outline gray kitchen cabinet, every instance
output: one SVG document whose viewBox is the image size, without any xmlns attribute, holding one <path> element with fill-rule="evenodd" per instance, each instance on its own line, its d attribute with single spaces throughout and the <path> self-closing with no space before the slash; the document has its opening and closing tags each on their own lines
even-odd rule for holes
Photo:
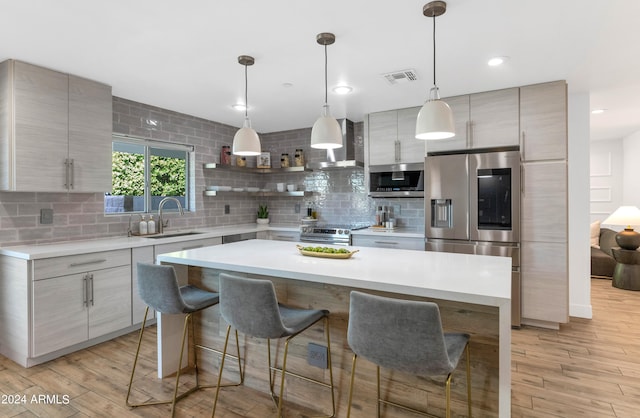
<svg viewBox="0 0 640 418">
<path fill-rule="evenodd" d="M 402 109 L 368 114 L 368 165 L 383 165 L 405 163 L 422 163 L 425 155 L 425 141 L 415 139 L 415 128 L 416 120 L 420 107 Z"/>
<path fill-rule="evenodd" d="M 521 245 L 521 270 L 522 322 L 526 324 L 541 326 L 549 325 L 553 327 L 560 323 L 566 323 L 569 319 L 569 300 L 567 262 L 567 244 L 559 242 L 535 242 L 523 241 Z"/>
<path fill-rule="evenodd" d="M 31 357 L 37 357 L 126 328 L 131 325 L 131 252 L 127 249 L 38 260 L 34 260 L 33 273 L 33 338 L 31 352 Z"/>
<path fill-rule="evenodd" d="M 521 138 L 521 152 L 523 161 L 535 161 L 561 159 L 567 159 L 567 86 L 565 80 L 520 87 L 520 116 Z"/>
<path fill-rule="evenodd" d="M 563 160 L 527 162 L 522 163 L 521 218 L 521 245 L 522 323 L 541 326 L 548 322 L 552 327 L 559 323 L 567 323 L 569 316 L 568 240 L 567 162 Z"/>
<path fill-rule="evenodd" d="M 138 324 L 142 322 L 147 305 L 141 299 L 138 292 L 138 281 L 137 276 L 138 272 L 137 265 L 138 262 L 153 264 L 154 262 L 154 246 L 146 246 L 144 247 L 131 248 L 132 256 L 131 254 L 132 262 L 131 270 L 132 304 L 132 324 Z M 155 311 L 150 310 L 147 320 L 155 317 Z"/>
<path fill-rule="evenodd" d="M 453 111 L 456 135 L 450 139 L 427 141 L 427 152 L 438 152 L 465 149 L 472 149 L 493 148 L 519 145 L 519 88 L 514 88 L 504 89 L 442 99 L 450 106 Z"/>
<path fill-rule="evenodd" d="M 567 178 L 567 163 L 563 161 L 551 161 L 547 162 L 522 163 L 521 188 L 521 233 L 523 241 L 567 243 L 568 208 L 567 195 L 568 191 Z"/>
<path fill-rule="evenodd" d="M 111 143 L 112 103 L 111 88 L 106 85 L 15 60 L 0 62 L 0 126 L 0 142 L 3 148 L 10 151 L 2 155 L 2 167 L 0 171 L 0 189 L 10 191 L 68 191 L 85 192 L 108 191 L 111 187 Z"/>
<path fill-rule="evenodd" d="M 398 249 L 417 250 L 424 251 L 425 244 L 423 238 L 398 236 L 392 233 L 380 233 L 379 236 L 352 234 L 351 239 L 351 245 L 356 246 L 368 247 L 385 248 Z"/>
</svg>

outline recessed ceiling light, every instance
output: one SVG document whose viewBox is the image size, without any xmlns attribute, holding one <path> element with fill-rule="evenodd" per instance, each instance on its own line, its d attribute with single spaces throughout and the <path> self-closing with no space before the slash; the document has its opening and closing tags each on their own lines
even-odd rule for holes
<svg viewBox="0 0 640 418">
<path fill-rule="evenodd" d="M 593 114 L 601 114 L 605 112 L 607 110 L 602 108 L 600 109 L 594 109 L 590 112 Z"/>
<path fill-rule="evenodd" d="M 286 82 L 282 84 L 282 87 L 286 88 L 290 88 L 293 87 L 293 83 L 287 82 Z"/>
<path fill-rule="evenodd" d="M 232 104 L 232 108 L 238 111 L 245 111 L 246 109 L 246 108 L 245 104 L 241 103 L 237 103 L 233 105 Z"/>
<path fill-rule="evenodd" d="M 498 57 L 494 57 L 489 60 L 487 64 L 490 66 L 499 66 L 506 62 L 509 58 L 505 56 L 500 56 Z"/>
<path fill-rule="evenodd" d="M 342 86 L 337 86 L 332 89 L 333 92 L 341 95 L 348 94 L 353 90 L 352 87 L 344 85 L 340 85 Z"/>
</svg>

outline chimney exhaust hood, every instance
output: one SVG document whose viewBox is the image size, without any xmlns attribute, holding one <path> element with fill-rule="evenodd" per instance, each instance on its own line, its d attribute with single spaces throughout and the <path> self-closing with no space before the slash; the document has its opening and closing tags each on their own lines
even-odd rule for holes
<svg viewBox="0 0 640 418">
<path fill-rule="evenodd" d="M 327 154 L 326 161 L 318 162 L 311 162 L 307 164 L 307 169 L 318 170 L 326 170 L 352 168 L 364 168 L 364 162 L 356 160 L 355 153 L 355 143 L 354 126 L 353 122 L 347 119 L 342 119 L 338 121 L 342 131 L 343 146 L 341 148 L 331 149 L 327 149 Z"/>
</svg>

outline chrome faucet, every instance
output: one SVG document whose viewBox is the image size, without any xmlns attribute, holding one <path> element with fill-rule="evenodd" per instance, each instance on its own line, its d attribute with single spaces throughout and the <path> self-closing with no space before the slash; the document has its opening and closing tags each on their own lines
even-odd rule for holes
<svg viewBox="0 0 640 418">
<path fill-rule="evenodd" d="M 163 207 L 166 202 L 170 200 L 175 201 L 179 209 L 180 215 L 184 215 L 184 211 L 182 206 L 180 202 L 177 198 L 173 197 L 164 197 L 160 202 L 158 208 L 158 223 L 157 225 L 158 229 L 158 233 L 162 234 L 164 232 L 164 228 L 168 225 L 169 219 L 165 222 L 163 218 L 162 213 Z"/>
</svg>

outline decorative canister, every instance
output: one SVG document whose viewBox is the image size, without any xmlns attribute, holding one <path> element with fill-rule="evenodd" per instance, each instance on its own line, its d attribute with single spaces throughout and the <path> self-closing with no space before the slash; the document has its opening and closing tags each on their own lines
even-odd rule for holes
<svg viewBox="0 0 640 418">
<path fill-rule="evenodd" d="M 305 162 L 304 153 L 303 149 L 296 149 L 294 157 L 294 163 L 296 167 L 300 167 L 305 165 Z"/>
<path fill-rule="evenodd" d="M 239 167 L 246 167 L 246 157 L 243 157 L 239 156 L 237 157 L 236 158 L 236 166 Z"/>
<path fill-rule="evenodd" d="M 282 168 L 286 168 L 290 167 L 290 163 L 289 154 L 287 153 L 283 153 L 281 156 L 281 166 Z"/>
<path fill-rule="evenodd" d="M 220 163 L 226 165 L 230 165 L 231 163 L 231 150 L 230 146 L 226 145 L 223 145 L 220 154 Z"/>
</svg>

